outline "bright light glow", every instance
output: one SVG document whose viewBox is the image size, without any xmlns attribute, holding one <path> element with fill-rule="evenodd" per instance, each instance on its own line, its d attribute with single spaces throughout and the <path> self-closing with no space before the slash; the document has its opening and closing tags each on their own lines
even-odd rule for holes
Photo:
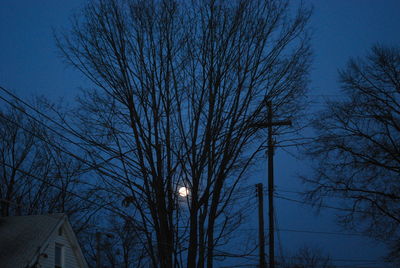
<svg viewBox="0 0 400 268">
<path fill-rule="evenodd" d="M 178 191 L 180 196 L 183 197 L 185 197 L 189 195 L 189 191 L 188 188 L 184 187 L 180 187 Z"/>
</svg>

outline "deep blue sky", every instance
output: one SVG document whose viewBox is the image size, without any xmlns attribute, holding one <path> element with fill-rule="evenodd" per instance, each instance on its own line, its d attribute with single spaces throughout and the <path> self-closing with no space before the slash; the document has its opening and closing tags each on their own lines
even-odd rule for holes
<svg viewBox="0 0 400 268">
<path fill-rule="evenodd" d="M 0 85 L 12 90 L 27 100 L 34 94 L 42 94 L 53 99 L 64 98 L 71 102 L 79 87 L 88 85 L 81 75 L 63 64 L 57 54 L 52 33 L 52 28 L 58 29 L 69 26 L 69 15 L 86 1 L 80 0 L 57 1 L 53 0 L 2 0 L 0 4 Z M 314 14 L 311 21 L 313 36 L 314 63 L 311 74 L 310 95 L 320 100 L 317 95 L 338 95 L 337 72 L 338 68 L 342 68 L 350 57 L 364 56 L 373 44 L 400 45 L 400 0 L 304 0 L 306 4 L 314 5 Z M 322 247 L 334 259 L 376 259 L 384 253 L 384 247 L 370 239 L 346 236 L 322 235 L 282 232 L 283 247 L 291 251 L 303 245 Z M 321 231 L 337 231 L 341 229 L 334 223 L 334 211 L 325 210 L 318 216 L 307 207 L 291 202 L 277 200 L 278 218 L 280 228 Z M 309 171 L 307 162 L 295 160 L 282 151 L 277 153 L 276 179 L 278 189 L 300 190 L 302 186 L 296 174 Z M 296 195 L 286 194 L 298 199 Z M 320 107 L 316 105 L 313 109 Z"/>
</svg>

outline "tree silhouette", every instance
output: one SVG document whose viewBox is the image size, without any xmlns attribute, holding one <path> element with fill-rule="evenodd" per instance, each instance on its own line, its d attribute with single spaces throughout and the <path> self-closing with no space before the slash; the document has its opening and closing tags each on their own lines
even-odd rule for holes
<svg viewBox="0 0 400 268">
<path fill-rule="evenodd" d="M 340 100 L 329 102 L 326 108 L 314 122 L 314 128 L 317 134 L 317 138 L 308 148 L 308 155 L 316 161 L 315 177 L 305 179 L 310 188 L 309 198 L 320 203 L 331 196 L 342 198 L 344 210 L 340 221 L 349 227 L 364 231 L 366 235 L 382 239 L 395 249 L 399 241 L 400 205 L 400 182 L 398 178 L 400 169 L 400 66 L 400 49 L 374 46 L 368 56 L 364 59 L 351 60 L 348 64 L 346 69 L 340 72 L 343 96 Z M 395 255 L 399 256 L 399 250 L 394 250 Z"/>
<path fill-rule="evenodd" d="M 118 200 L 130 210 L 135 227 L 145 238 L 143 245 L 151 265 L 155 267 L 212 267 L 216 248 L 226 243 L 229 236 L 242 221 L 243 203 L 238 194 L 246 173 L 260 148 L 257 130 L 248 127 L 255 121 L 265 120 L 266 101 L 274 102 L 274 113 L 285 118 L 294 116 L 301 106 L 306 88 L 310 53 L 306 26 L 311 12 L 301 6 L 291 19 L 288 1 L 131 1 L 103 0 L 90 3 L 76 19 L 71 29 L 58 36 L 58 45 L 66 61 L 79 70 L 94 83 L 95 89 L 86 91 L 80 99 L 80 107 L 75 116 L 76 122 L 69 126 L 81 134 L 82 144 L 88 148 L 88 157 L 96 165 L 98 174 L 108 189 L 111 198 Z M 186 186 L 190 194 L 185 197 L 178 196 L 178 188 Z"/>
<path fill-rule="evenodd" d="M 286 268 L 335 268 L 329 256 L 323 253 L 320 249 L 316 248 L 312 248 L 305 246 L 299 249 L 293 256 L 287 257 L 282 266 Z"/>
<path fill-rule="evenodd" d="M 51 126 L 39 115 L 32 115 L 29 106 L 42 114 L 51 112 L 46 106 L 50 104 L 45 98 L 35 98 L 32 104 L 25 103 L 15 100 L 6 100 L 8 106 L 0 110 L 0 216 L 15 216 L 54 213 L 66 213 L 70 218 L 77 233 L 87 228 L 86 222 L 91 216 L 93 207 L 90 202 L 81 202 L 87 193 L 87 188 L 81 184 L 81 173 L 82 163 L 65 153 L 64 149 L 66 145 L 63 139 L 52 131 Z M 81 198 L 77 197 L 78 191 Z"/>
</svg>

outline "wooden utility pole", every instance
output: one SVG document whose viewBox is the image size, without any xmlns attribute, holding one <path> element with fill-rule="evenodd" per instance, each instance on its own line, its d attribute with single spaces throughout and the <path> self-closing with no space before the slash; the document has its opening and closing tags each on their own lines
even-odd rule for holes
<svg viewBox="0 0 400 268">
<path fill-rule="evenodd" d="M 268 149 L 267 153 L 268 159 L 268 188 L 269 226 L 269 268 L 275 268 L 275 263 L 274 238 L 274 201 L 273 197 L 274 193 L 274 181 L 273 158 L 274 154 L 273 133 L 273 126 L 290 126 L 292 121 L 273 121 L 272 103 L 269 100 L 267 103 L 268 113 L 267 118 L 267 122 L 263 123 L 257 123 L 250 126 L 257 128 L 268 128 Z"/>
<path fill-rule="evenodd" d="M 272 138 L 272 106 L 270 102 L 268 102 L 268 123 L 269 121 L 268 130 L 268 152 L 267 150 L 268 158 L 268 186 L 269 216 L 269 262 L 270 268 L 275 268 L 275 257 L 274 259 L 275 254 L 274 245 L 275 245 L 274 240 L 274 202 L 273 204 L 274 198 L 273 196 L 274 192 L 274 181 L 273 160 L 274 150 L 273 146 L 274 146 Z"/>
<path fill-rule="evenodd" d="M 101 255 L 100 257 L 101 251 L 101 234 L 100 232 L 96 232 L 96 268 L 101 268 Z"/>
<path fill-rule="evenodd" d="M 264 224 L 264 218 L 263 211 L 264 213 L 263 202 L 263 184 L 261 183 L 257 183 L 259 184 L 256 184 L 258 200 L 258 204 L 259 224 L 259 259 L 260 257 L 259 264 L 260 268 L 266 268 L 265 257 L 265 245 Z"/>
</svg>

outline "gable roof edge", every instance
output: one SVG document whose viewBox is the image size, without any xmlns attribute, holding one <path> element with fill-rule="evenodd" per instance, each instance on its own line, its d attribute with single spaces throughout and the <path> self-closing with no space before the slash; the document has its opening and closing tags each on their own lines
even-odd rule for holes
<svg viewBox="0 0 400 268">
<path fill-rule="evenodd" d="M 87 268 L 89 267 L 85 258 L 83 254 L 80 246 L 74 231 L 73 230 L 71 225 L 66 217 L 65 224 L 67 228 L 65 230 L 70 242 L 71 242 L 71 247 L 77 258 L 77 260 L 81 268 Z"/>
<path fill-rule="evenodd" d="M 66 214 L 63 215 L 58 222 L 54 227 L 51 232 L 49 232 L 48 236 L 44 242 L 32 257 L 30 263 L 25 267 L 30 268 L 36 267 L 35 265 L 39 263 L 40 257 L 42 253 L 44 253 L 50 244 L 50 240 L 55 232 L 57 232 L 60 227 L 65 224 L 65 233 L 67 237 L 71 244 L 71 247 L 75 255 L 80 266 L 79 268 L 88 268 L 88 265 L 79 245 L 78 241 Z"/>
<path fill-rule="evenodd" d="M 59 219 L 57 223 L 49 233 L 46 239 L 36 252 L 34 254 L 31 258 L 31 260 L 27 265 L 28 268 L 35 267 L 35 265 L 39 263 L 40 258 L 41 254 L 45 252 L 49 245 L 49 241 L 51 238 L 53 234 L 66 220 L 67 219 L 65 214 L 63 214 L 63 216 Z"/>
</svg>

